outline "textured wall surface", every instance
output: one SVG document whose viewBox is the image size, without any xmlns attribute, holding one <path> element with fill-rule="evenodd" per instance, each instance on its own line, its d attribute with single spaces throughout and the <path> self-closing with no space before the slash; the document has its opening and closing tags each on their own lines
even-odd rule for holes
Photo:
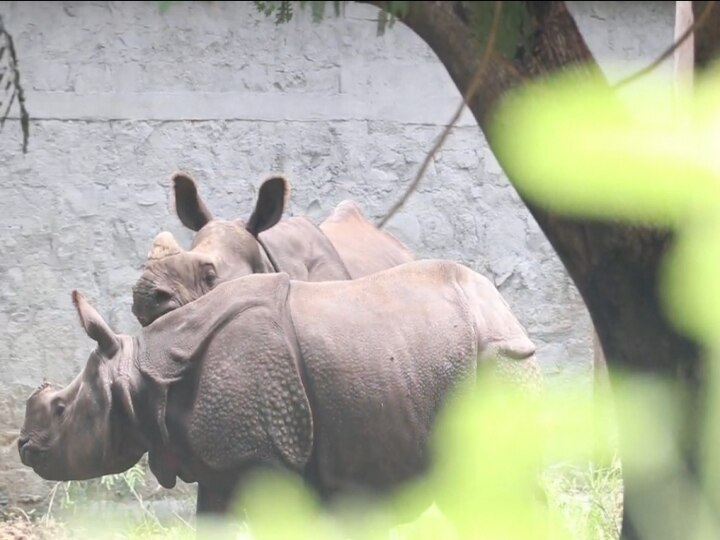
<svg viewBox="0 0 720 540">
<path fill-rule="evenodd" d="M 82 289 L 117 332 L 133 333 L 139 328 L 130 311 L 131 290 L 155 233 L 168 228 L 187 244 L 190 237 L 172 212 L 168 178 L 177 167 L 192 172 L 216 216 L 249 216 L 259 182 L 268 171 L 286 172 L 294 183 L 288 214 L 308 214 L 319 221 L 342 199 L 355 198 L 373 220 L 379 219 L 404 189 L 461 98 L 444 69 L 424 43 L 401 24 L 376 37 L 376 9 L 351 4 L 343 17 L 315 24 L 302 12 L 281 31 L 246 3 L 181 3 L 160 14 L 157 2 L 0 2 L 0 13 L 15 40 L 32 123 L 29 153 L 22 155 L 18 122 L 10 120 L 0 134 L 0 489 L 0 506 L 38 502 L 48 487 L 19 463 L 15 443 L 28 393 L 44 379 L 65 383 L 82 368 L 93 345 L 81 329 L 69 298 L 72 288 Z M 458 259 L 493 279 L 539 347 L 539 356 L 550 379 L 562 382 L 571 374 L 590 375 L 591 326 L 583 304 L 552 249 L 506 179 L 471 116 L 467 113 L 431 166 L 418 191 L 387 227 L 420 256 Z M 657 56 L 672 40 L 673 2 L 592 2 L 571 4 L 591 48 L 613 77 Z M 631 61 L 614 69 L 613 61 Z"/>
</svg>

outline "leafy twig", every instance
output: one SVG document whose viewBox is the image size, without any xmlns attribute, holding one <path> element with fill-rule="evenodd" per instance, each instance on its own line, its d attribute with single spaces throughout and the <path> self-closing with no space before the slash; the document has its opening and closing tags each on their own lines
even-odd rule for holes
<svg viewBox="0 0 720 540">
<path fill-rule="evenodd" d="M 667 59 L 699 28 L 704 24 L 716 2 L 713 0 L 707 2 L 707 3 L 699 17 L 686 30 L 683 34 L 654 61 L 645 67 L 622 79 L 613 85 L 612 89 L 617 89 L 621 88 L 654 70 Z"/>
<path fill-rule="evenodd" d="M 410 196 L 416 189 L 435 155 L 440 149 L 459 119 L 465 107 L 479 89 L 483 79 L 483 75 L 489 63 L 498 31 L 502 6 L 502 1 L 496 1 L 492 24 L 484 52 L 473 78 L 462 100 L 450 121 L 425 158 L 417 174 L 402 196 L 379 222 L 378 227 L 382 228 L 407 201 Z"/>
</svg>

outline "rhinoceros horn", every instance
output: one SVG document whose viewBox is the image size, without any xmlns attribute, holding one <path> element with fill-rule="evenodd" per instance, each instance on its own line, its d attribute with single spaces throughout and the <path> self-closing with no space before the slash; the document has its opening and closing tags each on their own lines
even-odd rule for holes
<svg viewBox="0 0 720 540">
<path fill-rule="evenodd" d="M 171 232 L 163 231 L 156 236 L 151 249 L 148 255 L 148 260 L 156 260 L 180 253 L 181 249 Z"/>
</svg>

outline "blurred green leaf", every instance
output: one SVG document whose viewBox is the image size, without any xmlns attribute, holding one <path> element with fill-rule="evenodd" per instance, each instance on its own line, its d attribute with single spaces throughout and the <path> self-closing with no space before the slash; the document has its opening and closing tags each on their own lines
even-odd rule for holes
<svg viewBox="0 0 720 540">
<path fill-rule="evenodd" d="M 720 502 L 716 484 L 720 479 L 720 340 L 719 336 L 720 260 L 720 124 L 720 70 L 699 76 L 694 94 L 682 94 L 673 102 L 668 99 L 670 86 L 655 78 L 644 80 L 629 93 L 617 94 L 603 81 L 582 67 L 519 89 L 505 100 L 495 116 L 491 136 L 498 156 L 517 189 L 532 203 L 567 216 L 666 227 L 673 231 L 675 241 L 663 262 L 661 281 L 663 308 L 679 330 L 705 346 L 707 415 L 702 424 L 704 438 L 701 480 L 698 484 L 685 468 L 676 445 L 682 440 L 680 418 L 688 397 L 665 381 L 648 378 L 615 382 L 614 397 L 622 443 L 623 475 L 657 486 L 645 500 L 635 499 L 631 508 L 641 539 L 668 538 L 668 527 L 679 521 L 688 538 L 708 539 L 720 536 L 720 523 L 711 506 Z M 688 518 L 696 508 L 700 512 L 692 519 Z M 658 507 L 669 511 L 658 516 Z"/>
<path fill-rule="evenodd" d="M 162 0 L 158 2 L 159 8 L 160 13 L 165 13 L 170 7 L 175 2 L 171 0 Z"/>
<path fill-rule="evenodd" d="M 581 68 L 536 84 L 531 84 L 508 97 L 499 108 L 491 131 L 496 153 L 519 191 L 537 204 L 563 214 L 588 218 L 619 219 L 627 222 L 675 226 L 684 222 L 689 215 L 718 199 L 718 152 L 711 152 L 710 140 L 717 140 L 718 104 L 704 98 L 692 108 L 683 100 L 687 116 L 668 114 L 666 90 L 655 81 L 644 83 L 645 88 L 622 100 L 599 78 Z M 703 82 L 717 91 L 717 77 Z"/>
</svg>

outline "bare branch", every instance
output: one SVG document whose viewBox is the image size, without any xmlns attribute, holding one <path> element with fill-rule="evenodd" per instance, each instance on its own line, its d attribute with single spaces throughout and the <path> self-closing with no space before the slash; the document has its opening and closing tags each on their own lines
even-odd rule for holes
<svg viewBox="0 0 720 540">
<path fill-rule="evenodd" d="M 7 91 L 11 87 L 13 83 L 14 75 L 13 71 L 9 68 L 5 68 L 0 70 L 0 90 Z"/>
<path fill-rule="evenodd" d="M 402 196 L 379 222 L 377 227 L 382 228 L 397 212 L 407 201 L 410 196 L 416 189 L 434 157 L 442 146 L 459 119 L 465 107 L 479 89 L 482 82 L 482 77 L 486 69 L 492 54 L 499 26 L 502 7 L 502 1 L 496 1 L 493 19 L 486 46 L 475 74 L 462 100 L 450 121 L 441 134 L 430 151 L 426 156 L 417 174 Z"/>
<path fill-rule="evenodd" d="M 4 122 L 5 119 L 15 98 L 17 98 L 20 109 L 20 122 L 23 135 L 23 153 L 27 153 L 29 137 L 29 115 L 25 103 L 24 90 L 20 82 L 20 74 L 17 65 L 17 57 L 12 37 L 5 28 L 3 22 L 2 17 L 0 17 L 0 38 L 5 38 L 5 45 L 3 45 L 3 51 L 6 47 L 9 52 L 8 68 L 14 88 L 12 88 L 8 107 L 6 111 L 2 116 L 2 122 L 0 122 L 0 128 Z"/>
<path fill-rule="evenodd" d="M 16 91 L 11 91 L 9 100 L 6 105 L 0 102 L 0 129 L 4 127 L 5 122 L 9 114 L 13 104 L 16 97 Z"/>
<path fill-rule="evenodd" d="M 693 24 L 687 28 L 680 38 L 664 51 L 657 59 L 647 66 L 628 76 L 613 85 L 613 89 L 618 89 L 646 75 L 655 69 L 667 59 L 674 54 L 677 49 L 693 34 L 695 30 L 699 28 L 704 24 L 711 12 L 716 2 L 713 0 L 707 3 L 701 14 Z"/>
</svg>

